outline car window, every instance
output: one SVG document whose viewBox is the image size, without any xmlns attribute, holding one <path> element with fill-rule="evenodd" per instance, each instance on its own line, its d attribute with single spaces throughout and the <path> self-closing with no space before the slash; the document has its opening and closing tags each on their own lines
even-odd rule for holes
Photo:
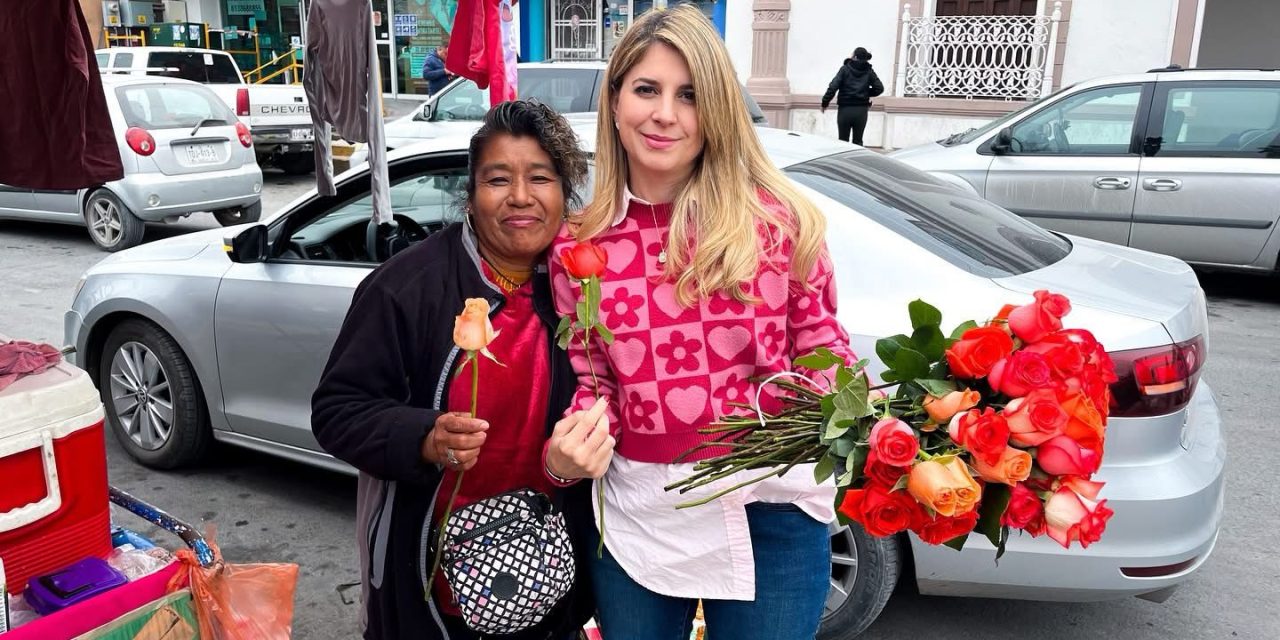
<svg viewBox="0 0 1280 640">
<path fill-rule="evenodd" d="M 1162 88 L 1161 94 L 1166 95 L 1160 129 L 1161 141 L 1157 156 L 1237 156 L 1258 157 L 1278 154 L 1280 148 L 1280 82 L 1251 85 L 1240 83 L 1199 86 L 1192 84 L 1175 83 Z"/>
<path fill-rule="evenodd" d="M 110 55 L 106 53 L 98 53 L 94 55 L 99 68 L 105 68 L 108 64 L 109 59 Z"/>
<path fill-rule="evenodd" d="M 366 177 L 359 194 L 342 202 L 292 232 L 290 245 L 283 258 L 366 263 L 372 262 L 366 248 L 366 231 L 373 214 L 373 204 Z M 393 181 L 390 190 L 392 208 L 397 217 L 406 216 L 430 233 L 437 231 L 449 222 L 459 218 L 455 212 L 463 194 L 468 169 L 463 165 L 416 172 Z"/>
<path fill-rule="evenodd" d="M 130 68 L 133 63 L 133 53 L 125 52 L 121 52 L 116 54 L 112 64 L 112 68 Z"/>
<path fill-rule="evenodd" d="M 1141 98 L 1142 85 L 1122 85 L 1096 88 L 1084 91 L 1056 102 L 1012 127 L 1011 151 L 1015 154 L 1054 155 L 1122 155 L 1130 152 L 1134 124 Z"/>
<path fill-rule="evenodd" d="M 961 268 L 984 277 L 1004 277 L 1028 272 L 1053 264 L 1070 253 L 1070 243 L 989 202 L 900 162 L 873 152 L 858 150 L 826 157 L 789 167 L 785 171 L 795 180 L 848 207 Z"/>
<path fill-rule="evenodd" d="M 474 82 L 464 81 L 456 84 L 440 95 L 435 104 L 434 119 L 444 121 L 482 121 L 488 109 L 489 99 L 487 90 L 480 89 Z"/>
<path fill-rule="evenodd" d="M 595 69 L 539 68 L 518 71 L 519 94 L 522 99 L 532 99 L 537 100 L 561 113 L 573 113 L 590 112 L 595 89 L 597 73 Z"/>
<path fill-rule="evenodd" d="M 242 82 L 229 55 L 212 53 L 170 51 L 172 52 L 153 52 L 149 54 L 148 67 L 162 69 L 164 71 L 149 71 L 148 75 L 180 78 L 201 83 L 226 84 L 238 84 Z"/>
<path fill-rule="evenodd" d="M 236 121 L 235 116 L 215 94 L 203 87 L 188 85 L 170 84 L 166 85 L 129 85 L 116 88 L 116 94 L 127 125 L 152 130 L 183 128 L 193 128 L 204 120 L 213 120 L 205 123 L 228 125 Z"/>
</svg>

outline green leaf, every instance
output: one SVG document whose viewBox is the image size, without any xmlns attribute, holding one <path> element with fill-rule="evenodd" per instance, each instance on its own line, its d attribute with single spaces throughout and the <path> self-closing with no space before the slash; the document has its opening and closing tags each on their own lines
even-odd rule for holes
<svg viewBox="0 0 1280 640">
<path fill-rule="evenodd" d="M 840 390 L 834 397 L 834 410 L 831 415 L 831 421 L 838 424 L 847 421 L 851 423 L 856 420 L 872 414 L 874 410 L 868 402 L 868 383 L 865 376 L 858 376 L 851 383 Z"/>
<path fill-rule="evenodd" d="M 556 330 L 556 335 L 560 336 L 569 331 L 573 323 L 572 318 L 566 316 L 561 318 L 561 319 Z"/>
<path fill-rule="evenodd" d="M 900 380 L 897 373 L 891 369 L 890 369 L 883 372 L 880 377 L 882 381 L 887 383 L 892 382 L 899 382 Z"/>
<path fill-rule="evenodd" d="M 954 340 L 959 340 L 964 333 L 969 330 L 979 326 L 975 321 L 970 320 L 961 324 L 954 329 L 950 336 Z"/>
<path fill-rule="evenodd" d="M 590 326 L 590 308 L 588 300 L 584 299 L 579 300 L 576 304 L 577 323 L 582 326 Z"/>
<path fill-rule="evenodd" d="M 859 448 L 854 438 L 850 437 L 843 437 L 830 442 L 830 450 L 831 454 L 841 458 L 845 458 L 853 454 Z"/>
<path fill-rule="evenodd" d="M 931 325 L 917 329 L 913 332 L 911 339 L 914 348 L 921 353 L 931 362 L 941 359 L 947 346 L 946 339 L 939 328 Z"/>
<path fill-rule="evenodd" d="M 942 318 L 941 312 L 936 308 L 918 299 L 909 303 L 908 308 L 913 329 L 917 330 L 923 327 L 927 327 L 932 326 L 936 328 L 941 324 Z"/>
<path fill-rule="evenodd" d="M 895 483 L 891 489 L 891 491 L 897 491 L 906 489 L 909 481 L 909 474 L 903 474 Z"/>
<path fill-rule="evenodd" d="M 923 387 L 926 392 L 936 397 L 942 397 L 949 393 L 957 390 L 955 383 L 947 380 L 923 379 L 915 379 L 913 382 Z"/>
<path fill-rule="evenodd" d="M 1001 532 L 1002 528 L 1001 519 L 1011 499 L 1011 488 L 1004 484 L 991 483 L 986 486 L 981 500 L 977 530 L 983 533 L 996 549 L 1002 548 Z"/>
<path fill-rule="evenodd" d="M 836 376 L 836 389 L 842 389 L 854 380 L 855 376 L 858 375 L 855 370 L 843 365 L 837 367 Z"/>
<path fill-rule="evenodd" d="M 814 472 L 815 483 L 822 484 L 834 474 L 835 460 L 828 454 L 824 454 L 815 465 Z"/>
<path fill-rule="evenodd" d="M 614 334 L 602 323 L 595 325 L 595 329 L 605 344 L 612 344 L 614 340 Z"/>
<path fill-rule="evenodd" d="M 930 363 L 923 354 L 916 350 L 904 348 L 898 351 L 896 363 L 893 368 L 900 380 L 908 380 L 927 377 Z"/>
<path fill-rule="evenodd" d="M 558 345 L 561 350 L 567 350 L 569 345 L 573 338 L 573 331 L 566 331 L 558 336 Z"/>
<path fill-rule="evenodd" d="M 796 359 L 792 362 L 796 366 L 811 369 L 817 371 L 824 371 L 832 367 L 843 363 L 843 359 L 826 348 L 819 348 L 818 350 Z"/>
<path fill-rule="evenodd" d="M 863 446 L 859 446 L 854 449 L 852 455 L 846 457 L 846 470 L 856 475 L 860 475 L 864 472 L 865 466 L 869 453 L 869 447 Z"/>
<path fill-rule="evenodd" d="M 968 538 L 968 532 L 943 543 L 946 546 L 958 551 L 962 551 L 965 544 Z"/>
<path fill-rule="evenodd" d="M 841 420 L 833 416 L 827 423 L 824 433 L 824 439 L 833 441 L 838 439 L 845 435 L 852 424 L 853 420 Z"/>
<path fill-rule="evenodd" d="M 1007 526 L 1001 526 L 1000 537 L 999 543 L 996 545 L 997 551 L 995 558 L 998 564 L 999 559 L 1003 556 L 1006 550 L 1006 546 L 1010 535 L 1010 528 Z"/>
<path fill-rule="evenodd" d="M 882 363 L 891 368 L 893 368 L 897 358 L 897 354 L 900 349 L 910 346 L 910 338 L 905 335 L 900 334 L 881 339 L 876 342 L 876 353 Z"/>
</svg>

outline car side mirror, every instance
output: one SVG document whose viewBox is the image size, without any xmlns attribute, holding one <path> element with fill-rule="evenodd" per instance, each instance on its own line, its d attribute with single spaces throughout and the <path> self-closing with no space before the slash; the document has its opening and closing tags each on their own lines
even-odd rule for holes
<svg viewBox="0 0 1280 640">
<path fill-rule="evenodd" d="M 268 258 L 268 231 L 266 226 L 260 224 L 248 227 L 242 230 L 237 234 L 224 240 L 224 248 L 232 262 L 243 264 L 262 263 Z"/>
<path fill-rule="evenodd" d="M 1009 153 L 1012 148 L 1013 138 L 1011 128 L 1005 127 L 998 132 L 990 148 L 992 152 L 997 155 L 1001 155 Z"/>
<path fill-rule="evenodd" d="M 426 102 L 423 106 L 421 112 L 421 120 L 426 121 L 432 121 L 435 115 L 434 102 Z"/>
</svg>

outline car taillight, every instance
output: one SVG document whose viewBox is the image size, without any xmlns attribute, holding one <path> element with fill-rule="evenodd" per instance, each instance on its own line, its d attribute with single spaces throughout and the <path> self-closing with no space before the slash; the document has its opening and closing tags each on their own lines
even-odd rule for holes
<svg viewBox="0 0 1280 640">
<path fill-rule="evenodd" d="M 244 147 L 248 148 L 252 146 L 252 139 L 250 129 L 242 122 L 237 122 L 235 127 L 239 141 Z"/>
<path fill-rule="evenodd" d="M 249 116 L 250 102 L 248 88 L 241 88 L 237 90 L 236 97 L 236 116 Z"/>
<path fill-rule="evenodd" d="M 156 151 L 156 144 L 154 139 L 150 133 L 144 129 L 137 127 L 127 129 L 125 138 L 127 145 L 137 154 L 143 156 L 150 156 Z"/>
<path fill-rule="evenodd" d="M 1110 415 L 1116 417 L 1144 417 L 1170 414 L 1186 406 L 1194 393 L 1201 369 L 1207 354 L 1203 335 L 1188 341 L 1154 348 L 1129 350 L 1110 353 L 1119 380 L 1111 385 L 1112 397 Z"/>
</svg>

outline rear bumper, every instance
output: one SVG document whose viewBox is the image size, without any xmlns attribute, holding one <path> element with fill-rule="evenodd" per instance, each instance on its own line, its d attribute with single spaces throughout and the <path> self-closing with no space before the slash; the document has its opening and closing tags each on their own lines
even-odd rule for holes
<svg viewBox="0 0 1280 640">
<path fill-rule="evenodd" d="M 252 129 L 251 135 L 254 143 L 255 150 L 258 154 L 293 153 L 311 152 L 313 150 L 312 127 L 309 123 L 296 126 L 267 128 L 259 127 Z M 302 136 L 295 136 L 294 131 L 306 133 Z"/>
<path fill-rule="evenodd" d="M 1202 381 L 1187 411 L 1183 442 L 1175 454 L 1141 464 L 1105 467 L 1094 477 L 1107 483 L 1101 495 L 1115 512 L 1101 541 L 1083 550 L 1077 545 L 1068 551 L 1046 537 L 1035 539 L 1015 532 L 997 566 L 993 548 L 982 536 L 972 535 L 961 554 L 945 547 L 931 547 L 912 537 L 918 585 L 922 594 L 1064 601 L 1099 601 L 1170 590 L 1188 579 L 1205 562 L 1215 546 L 1223 514 L 1226 453 L 1218 408 L 1209 386 Z"/>
<path fill-rule="evenodd" d="M 183 175 L 166 175 L 158 173 L 135 174 L 108 185 L 141 220 L 158 221 L 171 216 L 250 205 L 260 199 L 262 187 L 262 172 L 255 163 L 248 163 L 236 169 Z M 153 207 L 150 203 L 153 195 L 159 200 Z"/>
</svg>

